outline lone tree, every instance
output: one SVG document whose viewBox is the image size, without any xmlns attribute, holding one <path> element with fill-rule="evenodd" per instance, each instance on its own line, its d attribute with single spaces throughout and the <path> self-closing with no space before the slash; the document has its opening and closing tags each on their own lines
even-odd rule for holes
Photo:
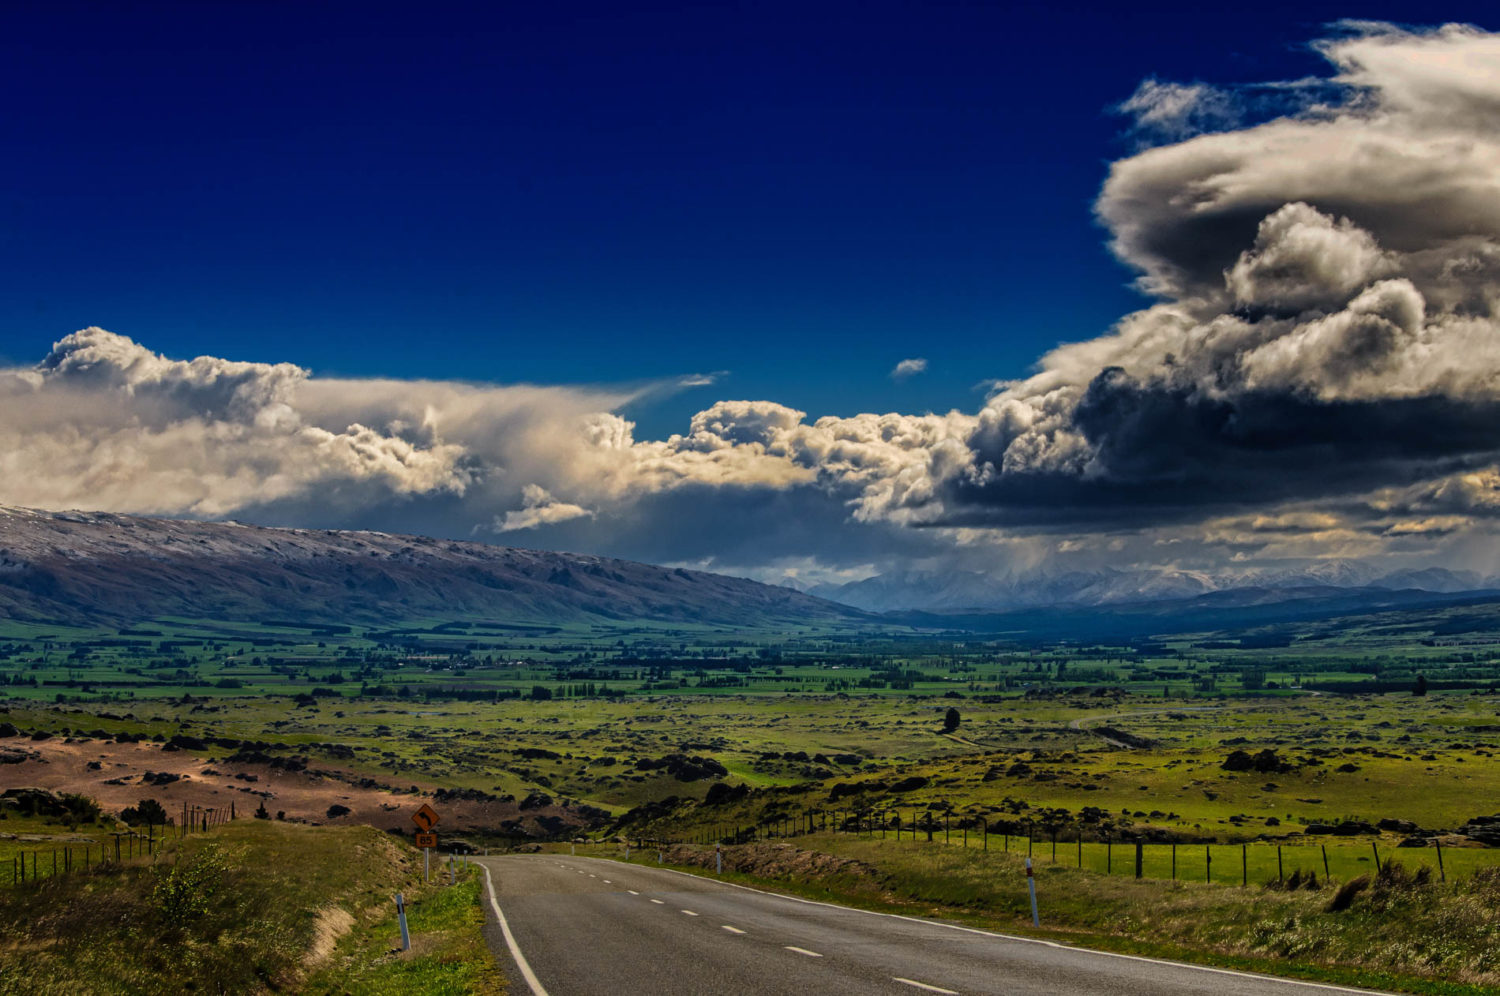
<svg viewBox="0 0 1500 996">
<path fill-rule="evenodd" d="M 120 819 L 129 825 L 164 825 L 167 819 L 167 815 L 163 806 L 153 798 L 147 798 L 140 801 L 137 807 L 128 807 L 121 812 Z"/>
<path fill-rule="evenodd" d="M 1415 685 L 1411 693 L 1416 696 L 1425 696 L 1427 693 L 1427 680 L 1424 674 L 1418 674 Z"/>
<path fill-rule="evenodd" d="M 943 732 L 950 733 L 957 729 L 961 721 L 961 717 L 959 712 L 955 707 L 950 707 L 946 712 L 944 719 Z"/>
</svg>

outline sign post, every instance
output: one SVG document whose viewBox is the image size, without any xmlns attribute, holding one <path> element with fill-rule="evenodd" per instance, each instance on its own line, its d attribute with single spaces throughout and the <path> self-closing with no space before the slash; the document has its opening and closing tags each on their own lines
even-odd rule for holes
<svg viewBox="0 0 1500 996">
<path fill-rule="evenodd" d="M 424 852 L 424 881 L 430 882 L 430 853 L 437 845 L 437 836 L 434 830 L 440 818 L 436 811 L 429 805 L 424 803 L 420 808 L 411 814 L 411 820 L 417 828 L 414 844 Z"/>
</svg>

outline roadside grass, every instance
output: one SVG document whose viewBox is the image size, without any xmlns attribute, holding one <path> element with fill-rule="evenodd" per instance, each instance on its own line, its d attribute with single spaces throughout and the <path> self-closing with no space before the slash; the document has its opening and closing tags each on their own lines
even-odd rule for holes
<svg viewBox="0 0 1500 996">
<path fill-rule="evenodd" d="M 387 917 L 393 892 L 406 888 L 425 903 L 416 852 L 370 827 L 307 828 L 288 824 L 248 820 L 170 844 L 156 859 L 52 878 L 0 891 L 0 917 L 8 926 L 0 947 L 0 994 L 173 994 L 191 991 L 248 993 L 299 988 L 318 958 L 332 953 L 337 936 L 355 923 Z M 388 987 L 382 992 L 425 992 L 420 980 L 412 989 Z M 453 951 L 465 948 L 455 936 Z M 472 939 L 483 949 L 475 927 Z"/>
<path fill-rule="evenodd" d="M 458 884 L 449 887 L 433 886 L 405 896 L 412 950 L 400 951 L 398 919 L 392 907 L 388 915 L 363 922 L 340 941 L 331 958 L 302 985 L 299 991 L 310 996 L 402 996 L 419 993 L 428 996 L 500 996 L 507 991 L 504 979 L 479 930 L 484 921 L 482 877 L 474 865 L 460 871 Z"/>
<path fill-rule="evenodd" d="M 726 847 L 724 879 L 878 911 L 932 918 L 1090 947 L 1331 983 L 1440 996 L 1477 996 L 1500 987 L 1500 871 L 1490 868 L 1446 885 L 1393 862 L 1355 891 L 1347 910 L 1330 910 L 1342 881 L 1290 892 L 1254 883 L 1250 888 L 1105 876 L 1083 869 L 1043 865 L 1036 870 L 1042 928 L 1032 927 L 1022 854 L 822 835 L 787 843 Z M 666 865 L 712 877 L 713 849 L 673 844 L 665 853 Z M 632 851 L 631 862 L 655 865 L 656 851 Z M 590 848 L 598 856 L 621 859 L 618 847 Z"/>
</svg>

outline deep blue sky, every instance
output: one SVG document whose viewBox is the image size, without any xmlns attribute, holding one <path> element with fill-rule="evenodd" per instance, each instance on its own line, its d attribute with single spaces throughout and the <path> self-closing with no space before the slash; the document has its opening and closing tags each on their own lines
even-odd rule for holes
<svg viewBox="0 0 1500 996">
<path fill-rule="evenodd" d="M 1089 210 L 1110 159 L 1129 153 L 1122 119 L 1108 111 L 1145 77 L 1218 83 L 1293 78 L 1325 69 L 1303 45 L 1336 17 L 1493 22 L 1482 7 L 1304 3 L 1291 6 L 886 3 L 808 4 L 587 4 L 49 3 L 0 7 L 0 359 L 31 364 L 62 334 L 96 323 L 166 353 L 297 362 L 321 373 L 550 382 L 620 381 L 727 369 L 727 379 L 642 412 L 646 434 L 683 428 L 686 414 L 721 397 L 774 399 L 819 414 L 976 407 L 976 381 L 1020 375 L 1055 342 L 1093 336 L 1138 303 Z M 904 356 L 928 357 L 930 372 L 897 385 L 886 373 Z"/>
</svg>

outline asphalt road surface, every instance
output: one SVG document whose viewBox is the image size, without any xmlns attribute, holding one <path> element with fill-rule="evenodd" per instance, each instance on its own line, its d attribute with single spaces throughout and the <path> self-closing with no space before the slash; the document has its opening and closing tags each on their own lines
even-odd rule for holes
<svg viewBox="0 0 1500 996">
<path fill-rule="evenodd" d="M 923 993 L 1091 996 L 1172 996 L 1207 993 L 1217 996 L 1313 996 L 1370 991 L 1292 981 L 1100 952 L 785 897 L 657 868 L 582 857 L 542 854 L 477 859 L 488 878 L 486 938 L 520 996 L 612 996 L 638 993 L 665 996 L 862 996 Z"/>
</svg>

